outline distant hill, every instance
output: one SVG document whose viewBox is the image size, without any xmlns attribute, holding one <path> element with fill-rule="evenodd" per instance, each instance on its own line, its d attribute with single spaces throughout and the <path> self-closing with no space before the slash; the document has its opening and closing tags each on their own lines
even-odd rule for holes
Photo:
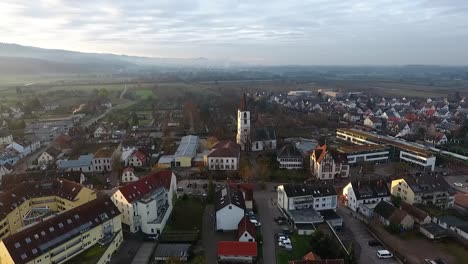
<svg viewBox="0 0 468 264">
<path fill-rule="evenodd" d="M 0 43 L 0 70 L 0 74 L 10 74 L 15 73 L 20 74 L 49 73 L 85 73 L 98 71 L 99 72 L 109 72 L 133 69 L 141 67 L 167 66 L 172 67 L 217 67 L 226 65 L 226 62 L 218 61 L 212 61 L 205 58 L 184 59 L 172 58 L 154 58 L 111 54 L 99 53 L 88 53 L 64 50 L 52 49 L 45 49 L 14 44 Z"/>
</svg>

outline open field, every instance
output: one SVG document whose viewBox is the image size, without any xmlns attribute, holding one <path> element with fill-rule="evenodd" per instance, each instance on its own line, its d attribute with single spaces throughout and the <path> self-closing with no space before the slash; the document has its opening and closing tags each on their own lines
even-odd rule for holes
<svg viewBox="0 0 468 264">
<path fill-rule="evenodd" d="M 167 222 L 165 229 L 165 231 L 192 231 L 196 230 L 200 231 L 202 227 L 203 214 L 205 205 L 201 201 L 196 199 L 190 198 L 185 199 L 181 198 L 182 199 L 178 199 L 173 209 L 171 216 Z M 187 221 L 188 218 L 191 221 Z"/>
</svg>

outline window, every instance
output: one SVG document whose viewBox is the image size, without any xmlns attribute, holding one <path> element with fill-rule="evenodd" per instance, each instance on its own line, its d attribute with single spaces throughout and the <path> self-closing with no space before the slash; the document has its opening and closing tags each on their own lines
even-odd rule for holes
<svg viewBox="0 0 468 264">
<path fill-rule="evenodd" d="M 244 112 L 244 117 L 246 120 L 247 116 L 247 112 Z"/>
<path fill-rule="evenodd" d="M 231 210 L 232 208 L 232 206 L 229 206 L 228 209 Z"/>
</svg>

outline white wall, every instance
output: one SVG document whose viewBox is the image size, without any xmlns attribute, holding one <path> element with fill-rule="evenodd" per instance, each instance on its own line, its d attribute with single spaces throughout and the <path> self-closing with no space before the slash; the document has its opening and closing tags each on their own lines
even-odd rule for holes
<svg viewBox="0 0 468 264">
<path fill-rule="evenodd" d="M 238 207 L 234 205 L 231 204 L 226 206 L 220 210 L 216 212 L 216 229 L 219 230 L 237 230 L 239 222 L 243 218 L 245 214 L 244 209 Z"/>
<path fill-rule="evenodd" d="M 251 236 L 249 232 L 245 231 L 239 238 L 239 242 L 255 242 L 255 238 Z"/>
<path fill-rule="evenodd" d="M 209 170 L 238 170 L 238 158 L 236 157 L 209 157 L 208 160 L 208 166 Z M 225 166 L 228 165 L 230 166 Z"/>
</svg>

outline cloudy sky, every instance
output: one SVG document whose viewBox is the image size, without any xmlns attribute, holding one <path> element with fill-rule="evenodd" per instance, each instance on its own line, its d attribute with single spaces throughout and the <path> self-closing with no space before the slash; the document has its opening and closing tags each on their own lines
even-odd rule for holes
<svg viewBox="0 0 468 264">
<path fill-rule="evenodd" d="M 15 43 L 46 48 L 53 48 L 92 52 L 106 52 L 110 53 L 160 57 L 225 59 L 239 62 L 261 64 L 445 64 L 453 65 L 468 64 L 468 0 L 279 0 L 116 0 L 110 1 L 86 0 L 0 0 L 0 42 Z"/>
</svg>

